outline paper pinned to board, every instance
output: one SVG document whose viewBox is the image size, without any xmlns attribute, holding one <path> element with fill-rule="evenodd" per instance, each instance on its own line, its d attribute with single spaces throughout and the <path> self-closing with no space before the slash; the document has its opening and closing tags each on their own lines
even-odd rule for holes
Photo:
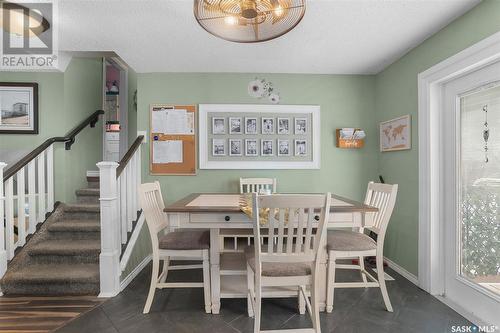
<svg viewBox="0 0 500 333">
<path fill-rule="evenodd" d="M 168 140 L 164 141 L 153 141 L 153 163 L 157 164 L 174 163 L 183 163 L 183 142 L 180 140 Z"/>
<path fill-rule="evenodd" d="M 194 113 L 188 112 L 184 109 L 162 109 L 158 110 L 153 110 L 152 115 L 152 133 L 161 133 L 169 135 L 190 135 L 194 134 Z"/>
</svg>

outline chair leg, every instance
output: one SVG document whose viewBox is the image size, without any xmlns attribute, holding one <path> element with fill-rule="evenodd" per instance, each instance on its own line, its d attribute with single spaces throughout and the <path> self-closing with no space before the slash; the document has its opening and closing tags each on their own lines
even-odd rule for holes
<svg viewBox="0 0 500 333">
<path fill-rule="evenodd" d="M 376 260 L 376 261 L 378 280 L 383 298 L 387 311 L 392 312 L 393 312 L 393 310 L 388 294 L 386 286 L 383 265 L 383 257 L 381 253 L 377 253 Z"/>
<path fill-rule="evenodd" d="M 305 315 L 306 308 L 306 304 L 304 296 L 301 290 L 301 286 L 299 286 L 298 289 L 298 306 L 299 314 L 303 315 L 304 313 Z"/>
<path fill-rule="evenodd" d="M 252 301 L 252 295 L 255 295 L 255 288 L 254 273 L 248 264 L 247 265 L 247 285 L 248 289 L 247 302 L 247 310 L 249 318 L 254 316 L 254 311 Z"/>
<path fill-rule="evenodd" d="M 167 257 L 163 260 L 163 265 L 162 270 L 161 277 L 159 281 L 161 283 L 165 283 L 165 282 L 167 278 L 168 272 L 168 268 L 170 263 L 170 259 L 171 258 Z"/>
<path fill-rule="evenodd" d="M 364 256 L 360 256 L 359 259 L 360 272 L 363 283 L 367 284 L 367 278 L 364 272 L 365 270 Z"/>
<path fill-rule="evenodd" d="M 316 333 L 320 333 L 321 331 L 320 319 L 319 312 L 318 296 L 319 287 L 318 278 L 317 274 L 313 274 L 313 279 L 311 287 L 311 311 L 312 309 L 311 317 L 313 328 Z"/>
<path fill-rule="evenodd" d="M 259 281 L 258 284 L 255 289 L 255 294 L 256 298 L 255 299 L 254 320 L 254 333 L 260 333 L 261 312 L 261 287 Z"/>
<path fill-rule="evenodd" d="M 336 260 L 335 256 L 333 252 L 330 252 L 328 256 L 328 261 L 327 282 L 327 291 L 326 312 L 331 313 L 333 309 L 334 292 L 335 276 L 335 270 Z"/>
<path fill-rule="evenodd" d="M 159 266 L 159 257 L 157 256 L 153 256 L 153 259 L 152 270 L 150 287 L 149 291 L 145 306 L 143 310 L 144 315 L 145 314 L 149 313 L 154 297 L 158 280 Z"/>
<path fill-rule="evenodd" d="M 209 255 L 208 250 L 204 250 L 203 253 L 203 276 L 204 294 L 205 312 L 207 313 L 211 313 L 211 299 L 210 278 L 210 272 Z"/>
</svg>

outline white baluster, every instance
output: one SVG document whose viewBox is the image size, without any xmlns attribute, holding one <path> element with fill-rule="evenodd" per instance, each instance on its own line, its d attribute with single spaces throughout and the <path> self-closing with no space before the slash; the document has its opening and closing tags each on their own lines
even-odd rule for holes
<svg viewBox="0 0 500 333">
<path fill-rule="evenodd" d="M 134 153 L 131 161 L 132 181 L 132 200 L 131 205 L 132 203 L 133 218 L 134 222 L 137 218 L 137 202 L 138 198 L 137 191 L 138 187 L 137 180 L 137 161 L 136 163 L 137 156 L 135 152 Z"/>
<path fill-rule="evenodd" d="M 133 223 L 132 223 L 135 219 L 133 215 L 133 210 L 132 203 L 133 197 L 132 190 L 133 192 L 132 186 L 133 188 L 132 181 L 132 171 L 129 164 L 125 168 L 126 183 L 127 189 L 127 198 L 126 202 L 127 216 L 127 230 L 128 232 L 132 231 Z"/>
<path fill-rule="evenodd" d="M 127 240 L 127 211 L 126 200 L 127 196 L 126 189 L 126 178 L 124 174 L 122 173 L 118 179 L 120 192 L 119 193 L 120 205 L 119 214 L 120 218 L 121 238 L 123 244 L 125 244 Z"/>
<path fill-rule="evenodd" d="M 5 240 L 5 230 L 4 223 L 0 223 L 0 279 L 4 275 L 7 269 L 7 256 Z M 3 170 L 6 164 L 0 161 L 0 181 L 2 182 L 0 185 L 0 217 L 3 221 L 4 217 L 4 204 L 5 200 L 3 187 Z"/>
<path fill-rule="evenodd" d="M 38 179 L 37 177 L 38 183 L 38 222 L 44 222 L 45 218 L 46 209 L 45 194 L 45 156 L 44 152 L 39 154 L 37 159 L 38 175 Z"/>
<path fill-rule="evenodd" d="M 137 174 L 138 178 L 137 183 L 138 187 L 141 183 L 142 185 L 142 170 L 141 165 L 142 167 L 141 154 L 141 148 L 140 146 L 137 150 Z M 138 201 L 137 202 L 138 211 L 140 209 Z"/>
<path fill-rule="evenodd" d="M 5 217 L 6 223 L 5 236 L 7 256 L 8 260 L 12 259 L 14 255 L 15 246 L 14 241 L 14 209 L 13 186 L 13 177 L 10 177 L 5 184 Z"/>
<path fill-rule="evenodd" d="M 53 211 L 54 207 L 54 170 L 53 165 L 54 161 L 53 152 L 53 144 L 48 147 L 47 152 L 47 209 L 49 212 Z"/>
<path fill-rule="evenodd" d="M 17 184 L 17 221 L 18 237 L 17 246 L 24 246 L 25 242 L 26 234 L 25 227 L 26 229 L 25 205 L 26 201 L 25 196 L 25 176 L 24 167 L 18 171 L 16 176 Z"/>
<path fill-rule="evenodd" d="M 35 159 L 28 163 L 28 200 L 29 208 L 28 213 L 29 217 L 29 226 L 28 233 L 31 234 L 36 231 L 37 220 L 36 197 L 36 182 Z"/>
<path fill-rule="evenodd" d="M 119 279 L 120 273 L 119 260 L 121 243 L 120 238 L 119 225 L 117 183 L 116 174 L 117 162 L 99 162 L 97 165 L 100 171 L 100 196 L 101 236 L 100 271 L 100 297 L 112 297 L 119 293 L 120 283 Z"/>
</svg>

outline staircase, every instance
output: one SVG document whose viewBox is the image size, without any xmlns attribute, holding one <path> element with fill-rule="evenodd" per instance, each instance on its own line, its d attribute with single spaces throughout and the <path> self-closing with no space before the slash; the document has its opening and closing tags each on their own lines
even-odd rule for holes
<svg viewBox="0 0 500 333">
<path fill-rule="evenodd" d="M 100 290 L 99 267 L 99 254 L 101 249 L 100 236 L 100 221 L 99 186 L 98 179 L 89 179 L 88 188 L 81 189 L 76 191 L 77 203 L 69 204 L 60 203 L 23 248 L 16 255 L 9 264 L 7 272 L 0 282 L 1 291 L 7 295 L 97 295 Z"/>
</svg>

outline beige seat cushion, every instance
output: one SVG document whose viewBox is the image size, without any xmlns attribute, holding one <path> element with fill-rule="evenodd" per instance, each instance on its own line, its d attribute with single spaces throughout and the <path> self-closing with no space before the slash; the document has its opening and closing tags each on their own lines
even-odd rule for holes
<svg viewBox="0 0 500 333">
<path fill-rule="evenodd" d="M 362 233 L 350 231 L 340 230 L 329 230 L 327 237 L 327 247 L 329 251 L 363 251 L 376 249 L 376 243 L 373 239 L 366 235 Z"/>
<path fill-rule="evenodd" d="M 266 262 L 262 264 L 262 276 L 276 277 L 295 276 L 305 276 L 311 274 L 311 263 L 277 263 Z M 251 268 L 255 273 L 255 251 L 254 246 L 249 246 L 245 248 L 245 255 L 248 263 Z"/>
<path fill-rule="evenodd" d="M 159 237 L 159 249 L 178 250 L 187 250 L 206 249 L 210 249 L 210 234 L 208 230 L 179 230 L 174 232 L 170 232 L 165 235 Z"/>
</svg>

